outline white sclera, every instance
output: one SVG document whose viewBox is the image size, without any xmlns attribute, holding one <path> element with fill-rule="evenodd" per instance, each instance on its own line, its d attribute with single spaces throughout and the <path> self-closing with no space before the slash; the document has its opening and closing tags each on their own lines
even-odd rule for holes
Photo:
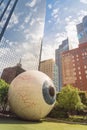
<svg viewBox="0 0 87 130">
<path fill-rule="evenodd" d="M 13 112 L 17 114 L 16 115 L 24 119 L 29 120 L 39 120 L 46 116 L 51 110 L 53 108 L 55 101 L 51 104 L 48 104 L 45 100 L 43 94 L 43 86 L 44 82 L 47 82 L 48 84 L 48 89 L 51 85 L 54 90 L 54 98 L 56 94 L 55 88 L 50 78 L 45 74 L 39 71 L 30 70 L 32 71 L 28 71 L 24 72 L 16 77 L 12 82 L 10 86 L 8 96 L 9 104 Z"/>
</svg>

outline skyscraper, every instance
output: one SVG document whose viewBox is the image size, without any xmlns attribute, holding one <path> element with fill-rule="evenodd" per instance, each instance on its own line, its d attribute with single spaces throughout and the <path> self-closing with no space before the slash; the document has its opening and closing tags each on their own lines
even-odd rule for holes
<svg viewBox="0 0 87 130">
<path fill-rule="evenodd" d="M 63 84 L 62 83 L 62 58 L 61 60 L 62 56 L 61 58 L 63 52 L 69 50 L 69 45 L 68 38 L 66 39 L 63 41 L 62 40 L 62 44 L 58 47 L 60 48 L 56 49 L 55 54 L 55 58 L 56 64 L 58 68 L 58 80 L 57 78 L 58 82 L 58 86 L 59 90 L 60 91 Z"/>
<path fill-rule="evenodd" d="M 83 17 L 82 23 L 77 24 L 76 28 L 77 26 L 77 32 L 79 43 L 80 44 L 87 42 L 87 16 Z"/>
<path fill-rule="evenodd" d="M 4 68 L 6 68 L 14 66 L 18 63 L 19 59 L 21 59 L 21 63 L 24 70 L 28 70 L 31 69 L 38 70 L 40 52 L 41 44 L 41 39 L 43 38 L 44 26 L 45 17 L 46 5 L 46 0 L 42 1 L 36 0 L 14 0 L 4 0 L 0 2 L 0 20 L 1 18 L 0 25 L 0 35 L 1 39 L 0 46 L 0 76 Z M 17 2 L 15 9 L 13 7 L 15 2 Z"/>
<path fill-rule="evenodd" d="M 50 59 L 42 61 L 40 63 L 40 71 L 41 71 L 49 76 L 52 80 L 55 86 L 57 91 L 59 91 L 58 84 L 58 79 L 57 81 L 58 75 L 58 69 L 53 59 Z"/>
<path fill-rule="evenodd" d="M 14 0 L 12 3 L 11 0 L 9 0 L 6 4 L 5 8 L 4 9 L 0 15 L 0 22 L 3 22 L 3 19 L 6 15 L 6 13 L 8 10 L 9 8 L 9 13 L 7 14 L 7 18 L 5 18 L 4 22 L 5 21 L 3 25 L 2 24 L 2 28 L 0 32 L 0 42 L 2 38 L 7 27 L 11 17 L 13 13 L 15 8 L 18 1 L 19 0 Z M 1 1 L 1 5 L 3 2 L 4 1 Z"/>
</svg>

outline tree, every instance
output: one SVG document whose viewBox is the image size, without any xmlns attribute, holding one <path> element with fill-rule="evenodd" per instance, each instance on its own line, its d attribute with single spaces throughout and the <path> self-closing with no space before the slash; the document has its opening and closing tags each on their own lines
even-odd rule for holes
<svg viewBox="0 0 87 130">
<path fill-rule="evenodd" d="M 81 99 L 81 102 L 85 105 L 87 106 L 87 92 L 85 91 L 79 91 L 79 95 Z"/>
<path fill-rule="evenodd" d="M 84 106 L 82 102 L 81 101 L 78 91 L 78 89 L 74 87 L 70 86 L 72 85 L 68 85 L 64 87 L 63 88 L 61 92 L 60 92 L 57 98 L 59 105 L 59 107 L 65 110 L 70 113 L 75 110 L 78 110 L 83 109 Z"/>
<path fill-rule="evenodd" d="M 0 79 L 0 105 L 2 109 L 3 113 L 6 109 L 8 100 L 8 94 L 9 84 L 7 84 L 4 80 Z"/>
</svg>

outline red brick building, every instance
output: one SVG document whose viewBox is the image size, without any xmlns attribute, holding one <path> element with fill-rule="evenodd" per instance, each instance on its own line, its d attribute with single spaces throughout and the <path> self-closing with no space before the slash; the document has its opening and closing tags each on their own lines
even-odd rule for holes
<svg viewBox="0 0 87 130">
<path fill-rule="evenodd" d="M 18 75 L 25 71 L 22 67 L 21 69 L 21 66 L 17 65 L 17 66 L 5 68 L 2 73 L 1 78 L 2 79 L 6 81 L 6 82 L 10 84 L 13 79 Z"/>
<path fill-rule="evenodd" d="M 87 91 L 87 43 L 82 43 L 84 44 L 80 44 L 78 48 L 64 52 L 63 54 L 62 52 L 62 71 L 63 81 L 63 85 L 71 84 L 76 87 L 80 89 L 80 90 Z"/>
</svg>

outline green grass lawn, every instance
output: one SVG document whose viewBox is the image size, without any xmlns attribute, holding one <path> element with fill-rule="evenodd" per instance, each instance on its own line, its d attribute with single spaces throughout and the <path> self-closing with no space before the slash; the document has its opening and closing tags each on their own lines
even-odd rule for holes
<svg viewBox="0 0 87 130">
<path fill-rule="evenodd" d="M 87 130 L 87 125 L 74 124 L 62 123 L 49 121 L 35 122 L 25 121 L 17 120 L 13 119 L 15 120 L 11 119 L 0 119 L 0 130 Z"/>
</svg>

